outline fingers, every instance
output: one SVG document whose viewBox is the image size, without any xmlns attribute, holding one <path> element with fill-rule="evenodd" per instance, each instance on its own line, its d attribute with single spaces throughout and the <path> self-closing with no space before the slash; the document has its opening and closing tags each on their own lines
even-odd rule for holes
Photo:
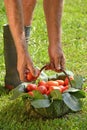
<svg viewBox="0 0 87 130">
<path fill-rule="evenodd" d="M 32 65 L 28 67 L 30 71 L 34 77 L 37 77 L 39 72 L 38 73 L 39 70 Z"/>
<path fill-rule="evenodd" d="M 27 69 L 31 72 L 34 77 L 37 77 L 38 73 L 37 70 L 34 66 L 32 61 L 30 57 L 29 58 L 27 62 Z"/>
<path fill-rule="evenodd" d="M 61 66 L 60 61 L 61 63 L 60 59 L 58 59 L 54 61 L 55 67 L 55 68 L 57 71 L 61 70 Z"/>
<path fill-rule="evenodd" d="M 31 65 L 30 67 L 30 63 L 28 67 L 26 66 L 25 66 L 21 69 L 23 70 L 19 72 L 21 81 L 22 81 L 26 82 L 27 80 L 26 76 L 27 76 L 28 73 L 30 73 L 30 75 L 34 77 L 38 77 L 40 72 L 41 71 L 36 68 L 31 64 Z"/>
<path fill-rule="evenodd" d="M 19 76 L 21 81 L 26 81 L 26 74 L 30 72 L 30 74 L 31 72 L 33 76 L 36 77 L 37 77 L 38 73 L 36 68 L 35 68 L 31 59 L 31 58 L 26 56 L 26 57 L 21 59 L 21 61 L 19 58 L 18 62 L 18 66 L 17 64 L 18 68 Z"/>
<path fill-rule="evenodd" d="M 65 57 L 64 56 L 61 58 L 57 58 L 57 59 L 53 61 L 52 59 L 48 65 L 47 63 L 46 70 L 52 70 L 58 72 L 62 72 L 60 71 L 65 70 Z"/>
<path fill-rule="evenodd" d="M 65 57 L 63 56 L 59 58 L 60 59 L 55 60 L 55 69 L 58 70 L 62 70 L 60 69 L 64 70 L 65 68 Z"/>
</svg>

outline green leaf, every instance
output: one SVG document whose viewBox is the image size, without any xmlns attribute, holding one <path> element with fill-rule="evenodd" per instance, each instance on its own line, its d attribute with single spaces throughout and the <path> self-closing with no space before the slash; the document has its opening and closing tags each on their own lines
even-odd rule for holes
<svg viewBox="0 0 87 130">
<path fill-rule="evenodd" d="M 36 99 L 47 99 L 49 97 L 47 96 L 42 94 L 38 91 L 35 90 L 34 92 L 33 90 L 34 96 L 33 98 Z"/>
<path fill-rule="evenodd" d="M 85 98 L 85 92 L 81 90 L 73 93 L 70 92 L 70 94 L 71 94 L 77 98 Z"/>
<path fill-rule="evenodd" d="M 74 76 L 74 73 L 72 71 L 66 70 L 65 72 L 70 76 Z"/>
<path fill-rule="evenodd" d="M 40 78 L 45 81 L 48 81 L 48 76 L 42 71 L 40 75 Z"/>
<path fill-rule="evenodd" d="M 80 75 L 75 75 L 74 78 L 75 79 L 71 81 L 72 87 L 79 89 L 82 89 L 83 81 L 83 77 Z"/>
<path fill-rule="evenodd" d="M 85 92 L 82 90 L 74 88 L 69 88 L 69 89 L 65 91 L 65 93 L 68 92 L 74 96 L 78 98 L 85 98 Z"/>
<path fill-rule="evenodd" d="M 50 95 L 52 99 L 53 100 L 58 99 L 62 99 L 62 95 L 59 90 L 53 90 L 50 94 Z"/>
<path fill-rule="evenodd" d="M 11 91 L 11 98 L 9 99 L 13 100 L 17 98 L 25 92 L 25 87 L 26 87 L 28 83 L 21 83 L 21 84 L 16 87 L 16 88 Z"/>
<path fill-rule="evenodd" d="M 74 96 L 69 93 L 65 93 L 61 95 L 63 95 L 63 100 L 66 105 L 72 110 L 74 111 L 78 111 L 81 110 L 82 105 L 81 101 Z"/>
<path fill-rule="evenodd" d="M 81 90 L 74 88 L 73 88 L 70 88 L 64 92 L 77 92 Z"/>
<path fill-rule="evenodd" d="M 66 76 L 62 71 L 61 73 L 57 73 L 48 77 L 48 80 L 55 80 L 59 79 L 63 80 L 67 77 Z M 73 72 L 69 71 L 64 71 L 68 74 L 66 75 L 73 76 L 74 76 Z"/>
<path fill-rule="evenodd" d="M 44 108 L 49 107 L 51 103 L 50 104 L 50 100 L 46 99 L 37 99 L 39 100 L 35 100 L 31 101 L 31 105 L 35 108 Z"/>
<path fill-rule="evenodd" d="M 57 78 L 56 74 L 50 76 L 49 75 L 48 80 L 56 80 Z"/>
</svg>

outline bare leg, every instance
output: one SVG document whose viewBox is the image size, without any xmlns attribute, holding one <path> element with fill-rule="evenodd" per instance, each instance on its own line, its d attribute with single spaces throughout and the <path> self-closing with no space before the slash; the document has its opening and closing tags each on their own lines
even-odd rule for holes
<svg viewBox="0 0 87 130">
<path fill-rule="evenodd" d="M 49 42 L 49 46 L 48 50 L 50 59 L 50 67 L 54 70 L 59 70 L 60 68 L 64 68 L 65 61 L 62 49 L 61 42 L 61 22 L 62 12 L 63 4 L 63 0 L 44 0 L 44 10 L 46 19 L 48 34 Z"/>
<path fill-rule="evenodd" d="M 11 32 L 13 36 L 13 40 L 14 39 L 17 52 L 17 57 L 18 61 L 17 62 L 17 66 L 21 81 L 22 80 L 24 80 L 24 73 L 26 69 L 28 69 L 33 73 L 31 74 L 35 75 L 35 69 L 32 62 L 30 57 L 28 53 L 28 51 L 26 47 L 25 35 L 24 30 L 24 24 L 23 13 L 22 4 L 21 0 L 4 0 L 7 14 L 9 24 Z"/>
</svg>

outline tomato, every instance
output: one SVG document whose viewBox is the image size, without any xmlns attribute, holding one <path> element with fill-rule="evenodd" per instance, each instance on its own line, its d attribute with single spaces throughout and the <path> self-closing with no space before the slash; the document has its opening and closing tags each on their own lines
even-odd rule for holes
<svg viewBox="0 0 87 130">
<path fill-rule="evenodd" d="M 64 81 L 64 85 L 68 85 L 69 83 L 69 79 L 66 77 Z"/>
<path fill-rule="evenodd" d="M 54 90 L 53 86 L 52 86 L 47 87 L 46 85 L 47 90 L 46 94 L 48 95 Z"/>
<path fill-rule="evenodd" d="M 50 95 L 51 91 L 49 90 L 47 90 L 46 95 Z"/>
<path fill-rule="evenodd" d="M 58 86 L 52 86 L 54 90 L 59 90 L 62 94 L 62 88 Z"/>
<path fill-rule="evenodd" d="M 37 85 L 35 84 L 28 84 L 26 90 L 28 91 L 37 90 Z"/>
<path fill-rule="evenodd" d="M 44 85 L 40 85 L 38 88 L 38 91 L 42 94 L 46 94 L 47 93 L 47 89 Z"/>
<path fill-rule="evenodd" d="M 27 72 L 26 78 L 28 81 L 32 81 L 36 79 L 35 78 L 30 72 L 28 74 Z"/>
<path fill-rule="evenodd" d="M 67 84 L 66 86 L 60 85 L 59 87 L 61 88 L 62 92 L 63 92 L 69 88 Z"/>
<path fill-rule="evenodd" d="M 37 77 L 34 77 L 31 72 L 27 72 L 26 74 L 26 78 L 28 81 L 32 81 L 37 79 L 37 78 L 40 74 L 40 70 L 37 69 Z"/>
<path fill-rule="evenodd" d="M 48 90 L 50 90 L 50 93 L 53 89 L 53 86 L 49 86 Z"/>
<path fill-rule="evenodd" d="M 34 93 L 31 91 L 27 93 L 29 94 L 29 95 L 33 97 L 34 97 Z"/>
<path fill-rule="evenodd" d="M 63 91 L 64 91 L 70 88 L 69 87 L 67 84 L 66 87 L 65 85 Z"/>
<path fill-rule="evenodd" d="M 47 87 L 52 86 L 58 86 L 60 84 L 56 81 L 49 80 L 51 81 L 47 81 L 46 84 Z"/>
<path fill-rule="evenodd" d="M 45 81 L 40 81 L 38 84 L 38 86 L 43 85 L 44 85 L 45 87 L 46 83 Z"/>
<path fill-rule="evenodd" d="M 69 79 L 67 78 L 66 76 L 64 83 L 64 85 L 68 85 L 69 84 L 69 80 L 70 78 L 70 80 L 74 80 L 74 77 L 73 76 L 69 76 L 69 78 Z"/>
<path fill-rule="evenodd" d="M 59 84 L 60 85 L 64 85 L 64 81 L 62 80 L 56 80 Z"/>
</svg>

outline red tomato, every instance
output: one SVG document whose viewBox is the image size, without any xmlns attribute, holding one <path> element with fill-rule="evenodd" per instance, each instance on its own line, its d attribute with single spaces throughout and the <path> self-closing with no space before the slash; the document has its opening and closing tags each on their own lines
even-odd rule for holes
<svg viewBox="0 0 87 130">
<path fill-rule="evenodd" d="M 47 90 L 46 95 L 50 95 L 51 91 L 49 90 Z"/>
<path fill-rule="evenodd" d="M 59 84 L 60 85 L 64 85 L 64 81 L 62 80 L 56 80 Z"/>
<path fill-rule="evenodd" d="M 27 72 L 26 78 L 28 81 L 32 81 L 36 79 L 35 78 L 30 72 L 28 74 Z"/>
<path fill-rule="evenodd" d="M 44 85 L 40 85 L 38 88 L 38 91 L 42 94 L 46 94 L 47 93 L 47 89 Z"/>
<path fill-rule="evenodd" d="M 34 77 L 31 72 L 26 73 L 26 78 L 29 82 L 30 81 L 36 80 L 40 73 L 40 70 L 37 69 L 37 77 Z"/>
<path fill-rule="evenodd" d="M 64 89 L 65 87 L 64 91 L 70 88 L 69 87 L 68 85 L 64 86 Z"/>
<path fill-rule="evenodd" d="M 54 88 L 52 87 L 54 86 L 49 86 L 48 90 L 51 92 Z"/>
<path fill-rule="evenodd" d="M 25 89 L 28 91 L 37 90 L 37 85 L 35 84 L 28 84 L 27 88 Z"/>
<path fill-rule="evenodd" d="M 68 85 L 64 86 L 60 85 L 59 87 L 62 89 L 62 93 L 63 92 L 69 88 Z"/>
<path fill-rule="evenodd" d="M 49 86 L 47 89 L 46 95 L 47 94 L 48 95 L 54 90 L 53 86 Z"/>
<path fill-rule="evenodd" d="M 46 83 L 45 81 L 40 81 L 38 84 L 38 86 L 43 85 L 44 85 L 45 87 Z"/>
<path fill-rule="evenodd" d="M 47 81 L 46 84 L 47 87 L 52 86 L 58 86 L 60 84 L 56 81 L 49 80 L 51 81 Z"/>
<path fill-rule="evenodd" d="M 66 76 L 64 83 L 64 85 L 68 85 L 69 84 L 69 80 L 70 78 L 70 80 L 74 80 L 74 77 L 73 76 L 69 76 L 69 78 L 69 79 L 67 78 Z"/>
<path fill-rule="evenodd" d="M 27 93 L 29 94 L 29 95 L 33 97 L 34 97 L 34 93 L 31 91 Z"/>
<path fill-rule="evenodd" d="M 64 85 L 68 85 L 69 83 L 69 79 L 66 77 L 64 81 Z"/>
</svg>

